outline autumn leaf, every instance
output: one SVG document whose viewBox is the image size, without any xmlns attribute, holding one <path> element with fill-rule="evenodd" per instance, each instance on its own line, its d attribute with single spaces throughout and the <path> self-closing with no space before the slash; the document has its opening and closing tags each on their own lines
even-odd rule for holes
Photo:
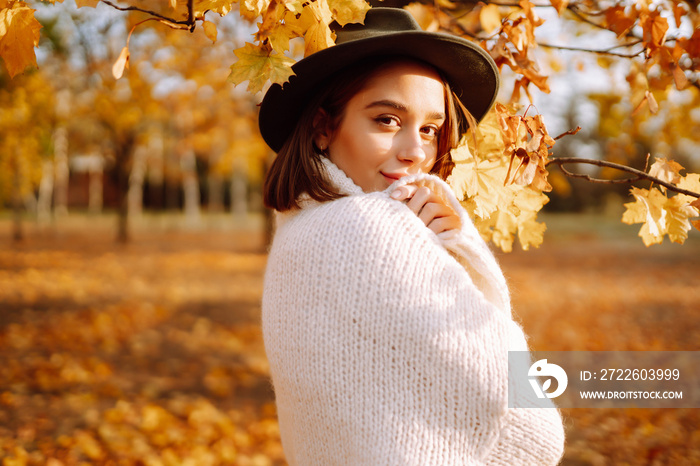
<svg viewBox="0 0 700 466">
<path fill-rule="evenodd" d="M 244 0 L 238 4 L 240 5 L 240 15 L 250 21 L 253 21 L 267 10 L 271 4 L 270 0 Z"/>
<path fill-rule="evenodd" d="M 672 72 L 675 84 L 677 89 L 680 90 L 687 88 L 690 83 L 685 73 L 682 68 L 677 64 L 672 65 Z"/>
<path fill-rule="evenodd" d="M 681 165 L 674 161 L 669 161 L 664 158 L 657 158 L 655 163 L 650 168 L 649 175 L 668 183 L 675 184 L 679 182 L 681 178 L 679 172 L 684 169 Z M 660 190 L 665 191 L 664 186 L 659 186 Z"/>
<path fill-rule="evenodd" d="M 496 110 L 489 113 L 481 123 L 476 133 L 476 145 L 468 135 L 451 154 L 455 166 L 448 180 L 458 198 L 463 200 L 464 208 L 474 217 L 475 225 L 483 238 L 491 242 L 505 252 L 511 251 L 516 235 L 523 249 L 542 244 L 545 225 L 536 221 L 537 214 L 548 201 L 548 197 L 542 193 L 540 187 L 505 183 L 508 177 L 508 167 L 510 158 L 503 152 L 504 141 L 515 139 L 520 144 L 527 144 L 527 126 L 518 115 L 509 115 L 507 107 L 497 103 Z M 536 139 L 540 142 L 550 140 L 541 133 Z M 529 122 L 533 128 L 537 127 L 536 118 Z M 540 168 L 536 162 L 532 167 L 536 171 Z M 512 140 L 510 145 L 516 146 Z"/>
<path fill-rule="evenodd" d="M 605 10 L 605 16 L 607 25 L 609 29 L 616 33 L 618 38 L 620 38 L 629 32 L 636 22 L 635 18 L 627 16 L 624 6 L 613 6 Z"/>
<path fill-rule="evenodd" d="M 648 106 L 649 109 L 652 114 L 657 114 L 659 109 L 657 101 L 649 90 L 645 90 L 644 96 L 640 102 L 635 108 L 632 113 L 633 116 L 639 113 L 644 106 Z"/>
<path fill-rule="evenodd" d="M 27 3 L 17 1 L 0 10 L 0 56 L 4 60 L 9 76 L 13 77 L 22 72 L 27 68 L 36 65 L 36 58 L 33 48 L 39 44 L 41 24 L 34 17 L 34 10 L 30 8 Z"/>
<path fill-rule="evenodd" d="M 308 56 L 316 52 L 334 45 L 334 39 L 329 26 L 333 19 L 327 0 L 318 0 L 305 5 L 300 15 L 285 15 L 285 23 L 291 27 L 297 29 L 304 38 L 305 47 L 304 56 Z"/>
<path fill-rule="evenodd" d="M 556 9 L 557 13 L 561 16 L 562 12 L 567 8 L 569 1 L 567 0 L 551 0 L 551 2 L 552 6 Z"/>
<path fill-rule="evenodd" d="M 128 64 L 130 56 L 129 49 L 125 46 L 122 50 L 118 58 L 114 64 L 112 68 L 112 73 L 115 79 L 120 79 L 122 76 L 125 69 L 128 69 Z"/>
<path fill-rule="evenodd" d="M 203 24 L 202 24 L 205 35 L 213 42 L 211 43 L 215 43 L 217 39 L 217 29 L 215 24 L 209 21 L 203 21 Z"/>
<path fill-rule="evenodd" d="M 669 27 L 666 19 L 660 15 L 658 11 L 655 10 L 650 12 L 641 12 L 639 24 L 643 31 L 643 38 L 645 47 L 653 51 L 663 46 L 667 32 Z"/>
<path fill-rule="evenodd" d="M 195 2 L 194 3 L 194 9 L 195 17 L 201 17 L 208 11 L 213 11 L 221 16 L 225 16 L 231 11 L 233 4 L 235 4 L 237 0 L 200 0 Z"/>
<path fill-rule="evenodd" d="M 493 4 L 483 5 L 479 12 L 479 18 L 482 28 L 486 33 L 490 34 L 497 30 L 501 28 L 501 17 L 500 10 L 498 5 Z"/>
<path fill-rule="evenodd" d="M 675 196 L 667 200 L 664 205 L 664 209 L 667 213 L 667 233 L 671 241 L 676 243 L 683 244 L 688 236 L 688 232 L 692 227 L 688 218 L 698 216 L 698 210 L 683 201 L 680 196 Z"/>
<path fill-rule="evenodd" d="M 230 67 L 231 71 L 228 77 L 228 81 L 237 85 L 247 80 L 249 83 L 247 88 L 250 92 L 255 93 L 260 92 L 268 79 L 274 83 L 281 84 L 285 82 L 294 74 L 291 68 L 295 61 L 279 53 L 274 53 L 270 46 L 256 46 L 250 43 L 246 43 L 245 46 L 234 51 L 234 52 L 239 59 Z"/>
<path fill-rule="evenodd" d="M 342 26 L 349 23 L 363 23 L 366 13 L 370 8 L 369 4 L 363 0 L 328 0 L 329 7 L 336 21 Z"/>
<path fill-rule="evenodd" d="M 622 222 L 628 224 L 639 223 L 643 224 L 639 234 L 646 246 L 654 244 L 659 244 L 663 241 L 663 237 L 667 232 L 668 225 L 667 220 L 667 213 L 663 206 L 666 204 L 667 199 L 662 192 L 655 188 L 649 189 L 644 189 L 633 187 L 630 192 L 635 198 L 635 202 L 623 204 L 627 210 L 623 213 Z"/>
<path fill-rule="evenodd" d="M 523 250 L 528 250 L 530 246 L 538 247 L 543 243 L 546 224 L 536 221 L 537 214 L 549 200 L 547 196 L 535 189 L 527 188 L 518 191 L 514 198 L 514 205 L 520 211 L 517 220 L 517 225 L 518 239 Z"/>
<path fill-rule="evenodd" d="M 680 178 L 680 179 L 677 183 L 677 187 L 684 190 L 689 191 L 700 194 L 700 174 L 692 173 Z M 683 194 L 679 194 L 684 201 L 689 203 L 696 208 L 700 209 L 700 199 L 696 197 L 690 196 Z"/>
</svg>

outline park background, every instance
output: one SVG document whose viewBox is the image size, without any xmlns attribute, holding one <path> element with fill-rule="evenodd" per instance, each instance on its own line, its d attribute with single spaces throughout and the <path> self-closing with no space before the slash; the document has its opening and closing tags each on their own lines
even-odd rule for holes
<svg viewBox="0 0 700 466">
<path fill-rule="evenodd" d="M 106 7 L 76 10 L 67 2 L 59 7 L 33 3 L 44 29 L 37 53 L 38 69 L 11 78 L 0 72 L 0 138 L 22 147 L 21 158 L 0 154 L 0 417 L 0 454 L 3 464 L 283 465 L 284 461 L 260 330 L 260 301 L 271 217 L 262 207 L 260 184 L 271 155 L 257 133 L 256 106 L 260 98 L 226 82 L 234 52 L 255 31 L 232 15 L 214 19 L 219 34 L 215 43 L 200 29 L 191 34 L 152 25 L 140 26 L 130 39 L 131 65 L 119 81 L 110 74 L 136 18 Z M 632 201 L 626 185 L 598 185 L 552 173 L 553 190 L 540 218 L 548 227 L 542 247 L 497 254 L 511 288 L 516 318 L 523 326 L 533 349 L 544 351 L 700 350 L 699 232 L 692 230 L 684 246 L 665 243 L 647 248 L 637 235 L 640 226 L 620 223 L 624 203 Z M 546 54 L 547 72 L 564 75 L 549 95 L 534 94 L 536 107 L 555 135 L 579 125 L 584 129 L 554 146 L 557 156 L 598 156 L 641 167 L 648 152 L 668 155 L 693 172 L 700 170 L 698 124 L 697 94 L 674 94 L 656 119 L 633 118 L 620 83 L 626 79 L 607 58 L 551 50 Z M 691 465 L 700 463 L 700 414 L 697 409 L 564 409 L 567 434 L 564 465 Z M 551 41 L 564 33 L 555 16 L 547 18 Z"/>
</svg>

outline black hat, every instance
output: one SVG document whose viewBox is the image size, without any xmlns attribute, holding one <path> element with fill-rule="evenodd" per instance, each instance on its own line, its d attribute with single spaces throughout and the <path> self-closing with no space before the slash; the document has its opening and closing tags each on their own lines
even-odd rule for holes
<svg viewBox="0 0 700 466">
<path fill-rule="evenodd" d="M 330 26 L 336 34 L 336 45 L 315 53 L 297 62 L 292 68 L 295 74 L 282 86 L 273 83 L 265 95 L 260 108 L 259 125 L 263 139 L 275 152 L 279 151 L 293 130 L 310 96 L 326 78 L 358 61 L 371 57 L 386 56 L 401 56 L 425 62 L 440 71 L 462 103 L 479 122 L 494 103 L 499 85 L 499 74 L 494 61 L 481 47 L 467 40 L 448 34 L 423 31 L 408 11 L 396 8 L 371 8 L 366 15 L 364 24 L 353 23 L 340 27 L 336 22 Z"/>
</svg>

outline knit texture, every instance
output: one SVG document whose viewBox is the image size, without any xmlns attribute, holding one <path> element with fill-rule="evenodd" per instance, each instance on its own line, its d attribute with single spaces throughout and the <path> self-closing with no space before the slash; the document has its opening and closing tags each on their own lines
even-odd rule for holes
<svg viewBox="0 0 700 466">
<path fill-rule="evenodd" d="M 524 333 L 512 319 L 507 286 L 498 264 L 446 183 L 434 176 L 426 174 L 402 178 L 384 192 L 365 193 L 334 165 L 325 160 L 326 176 L 346 197 L 322 204 L 305 197 L 299 210 L 278 214 L 277 230 L 269 256 L 265 278 L 262 320 L 264 340 L 276 397 L 281 437 L 287 461 L 291 466 L 374 465 L 556 465 L 562 455 L 564 440 L 562 421 L 557 409 L 508 409 L 507 350 L 527 350 Z M 408 183 L 426 184 L 450 202 L 460 214 L 464 228 L 458 233 L 434 235 L 405 204 L 388 196 L 396 187 Z M 535 396 L 530 386 L 516 387 L 518 396 Z"/>
</svg>

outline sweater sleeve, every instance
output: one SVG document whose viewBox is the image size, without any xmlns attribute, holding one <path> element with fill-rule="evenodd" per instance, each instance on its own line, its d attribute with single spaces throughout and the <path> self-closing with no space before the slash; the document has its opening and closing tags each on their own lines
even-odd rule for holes
<svg viewBox="0 0 700 466">
<path fill-rule="evenodd" d="M 523 406 L 542 406 L 542 400 L 534 400 L 535 395 L 527 383 L 515 386 L 512 380 L 509 389 L 514 391 L 515 404 L 521 408 L 508 408 L 502 420 L 501 432 L 496 447 L 490 452 L 487 465 L 504 465 L 523 464 L 523 458 L 530 458 L 527 464 L 557 464 L 562 456 L 565 435 L 560 412 L 550 400 L 548 409 L 530 409 Z M 405 183 L 419 183 L 427 186 L 447 200 L 460 217 L 462 225 L 461 230 L 445 232 L 437 235 L 441 243 L 467 271 L 477 287 L 491 303 L 510 314 L 511 308 L 507 284 L 495 258 L 468 215 L 445 182 L 437 177 L 423 174 L 401 180 L 398 184 Z M 508 324 L 508 351 L 530 351 L 525 336 L 521 328 L 515 321 L 511 320 Z M 550 452 L 550 456 L 542 455 L 532 455 L 532 451 Z M 541 435 L 545 431 L 549 435 Z"/>
<path fill-rule="evenodd" d="M 457 231 L 453 230 L 441 233 L 437 235 L 443 247 L 448 250 L 465 269 L 469 274 L 477 289 L 484 294 L 487 299 L 500 309 L 510 314 L 511 310 L 507 283 L 494 256 L 486 243 L 481 237 L 471 219 L 455 196 L 449 185 L 436 176 L 428 174 L 420 174 L 403 178 L 392 185 L 386 192 L 390 193 L 398 187 L 407 184 L 414 184 L 428 187 L 448 202 L 459 215 L 462 225 L 461 229 Z"/>
<path fill-rule="evenodd" d="M 499 448 L 507 422 L 507 352 L 513 323 L 509 315 L 484 296 L 458 261 L 406 206 L 389 198 L 386 192 L 347 197 L 304 210 L 279 228 L 268 260 L 263 301 L 263 331 L 277 402 L 281 436 L 289 465 L 362 465 L 487 464 Z M 542 450 L 528 451 L 525 445 L 522 465 L 542 462 Z"/>
</svg>

